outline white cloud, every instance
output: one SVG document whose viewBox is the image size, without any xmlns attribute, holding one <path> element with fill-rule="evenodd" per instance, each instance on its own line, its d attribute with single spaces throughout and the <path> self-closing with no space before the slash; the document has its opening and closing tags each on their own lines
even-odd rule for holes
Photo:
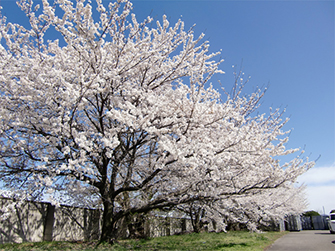
<svg viewBox="0 0 335 251">
<path fill-rule="evenodd" d="M 335 186 L 335 166 L 331 166 L 329 167 L 315 167 L 311 169 L 298 178 L 298 182 L 300 183 L 304 183 L 307 185 L 314 185 L 318 184 L 333 183 Z"/>
<path fill-rule="evenodd" d="M 307 186 L 306 191 L 307 198 L 309 203 L 308 210 L 314 210 L 320 213 L 324 213 L 329 214 L 330 210 L 335 209 L 335 165 L 328 167 L 315 167 L 311 169 L 307 172 L 298 178 L 299 185 L 303 183 Z"/>
<path fill-rule="evenodd" d="M 323 186 L 321 185 L 319 186 L 312 186 L 308 187 L 307 185 L 306 193 L 308 200 L 309 203 L 308 210 L 313 210 L 323 214 L 325 212 L 327 215 L 333 209 L 335 209 L 335 185 L 327 185 Z"/>
</svg>

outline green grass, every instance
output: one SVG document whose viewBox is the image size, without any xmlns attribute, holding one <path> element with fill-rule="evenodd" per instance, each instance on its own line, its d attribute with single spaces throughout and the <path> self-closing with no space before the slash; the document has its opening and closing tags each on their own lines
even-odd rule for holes
<svg viewBox="0 0 335 251">
<path fill-rule="evenodd" d="M 287 233 L 283 232 L 250 233 L 248 232 L 238 231 L 240 232 L 216 233 L 205 233 L 169 236 L 163 237 L 151 238 L 147 240 L 143 239 L 137 240 L 121 240 L 113 246 L 106 244 L 102 244 L 97 247 L 96 248 L 97 242 L 41 242 L 33 243 L 11 244 L 0 244 L 0 251 L 5 250 L 10 250 L 14 251 L 18 250 L 22 251 L 63 250 L 82 250 L 86 251 L 91 250 L 113 250 L 118 251 L 131 250 L 148 251 L 171 250 L 186 250 L 190 251 L 197 250 L 210 250 L 249 251 L 262 251 L 276 240 Z"/>
</svg>

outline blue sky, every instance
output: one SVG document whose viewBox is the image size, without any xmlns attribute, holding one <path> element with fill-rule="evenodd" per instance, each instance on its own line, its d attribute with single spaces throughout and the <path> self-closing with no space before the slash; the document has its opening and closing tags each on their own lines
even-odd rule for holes
<svg viewBox="0 0 335 251">
<path fill-rule="evenodd" d="M 223 76 L 218 76 L 212 80 L 214 85 L 219 78 L 223 85 L 229 87 L 233 82 L 232 65 L 241 66 L 246 75 L 250 75 L 249 92 L 258 86 L 270 86 L 263 100 L 261 112 L 268 112 L 269 107 L 286 109 L 286 117 L 291 117 L 285 129 L 292 130 L 287 148 L 305 148 L 305 155 L 314 161 L 321 155 L 313 169 L 299 179 L 300 183 L 306 184 L 309 203 L 308 209 L 326 213 L 335 207 L 335 171 L 334 146 L 335 136 L 334 119 L 335 115 L 334 108 L 334 1 L 227 1 L 223 0 L 211 1 L 149 1 L 133 0 L 135 14 L 141 20 L 151 13 L 153 17 L 160 19 L 163 14 L 167 15 L 170 23 L 174 23 L 180 18 L 184 21 L 186 29 L 196 23 L 195 34 L 205 33 L 205 40 L 209 41 L 213 52 L 223 49 L 221 56 L 225 60 L 220 67 L 227 73 Z M 282 160 L 287 161 L 294 155 Z"/>
<path fill-rule="evenodd" d="M 335 162 L 334 155 L 335 151 L 334 104 L 334 1 L 227 1 L 223 0 L 203 1 L 199 0 L 159 1 L 151 1 L 133 0 L 133 10 L 140 22 L 149 15 L 160 21 L 164 13 L 172 25 L 180 18 L 184 21 L 186 29 L 195 24 L 195 34 L 205 33 L 205 40 L 209 40 L 211 52 L 222 50 L 221 57 L 225 60 L 220 67 L 227 74 L 216 76 L 211 80 L 215 85 L 219 79 L 225 88 L 229 89 L 233 83 L 232 64 L 239 68 L 242 62 L 243 70 L 247 76 L 251 75 L 251 80 L 246 91 L 251 91 L 258 86 L 269 86 L 268 90 L 263 100 L 260 112 L 268 112 L 269 107 L 286 109 L 286 117 L 291 117 L 285 129 L 292 129 L 287 147 L 305 149 L 305 156 L 309 156 L 311 160 L 315 160 L 321 155 L 314 168 L 299 180 L 308 185 L 308 199 L 310 203 L 309 209 L 328 212 L 335 207 Z M 12 0 L 0 0 L 3 7 L 2 14 L 8 17 L 8 21 L 17 22 L 22 21 L 17 8 Z"/>
</svg>

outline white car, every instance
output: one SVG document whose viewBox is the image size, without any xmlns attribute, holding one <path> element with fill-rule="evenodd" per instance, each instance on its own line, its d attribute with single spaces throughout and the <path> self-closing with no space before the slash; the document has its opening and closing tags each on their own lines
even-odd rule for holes
<svg viewBox="0 0 335 251">
<path fill-rule="evenodd" d="M 335 210 L 332 210 L 330 213 L 328 222 L 329 228 L 331 234 L 335 234 Z"/>
</svg>

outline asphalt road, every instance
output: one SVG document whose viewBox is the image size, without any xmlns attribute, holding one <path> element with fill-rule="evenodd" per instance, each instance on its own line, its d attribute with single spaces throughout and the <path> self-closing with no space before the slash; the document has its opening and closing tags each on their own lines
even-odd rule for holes
<svg viewBox="0 0 335 251">
<path fill-rule="evenodd" d="M 281 238 L 275 241 L 273 245 L 269 247 L 266 251 L 335 251 L 335 234 L 331 234 L 327 229 L 327 231 L 323 230 L 304 230 L 306 231 L 295 232 L 291 232 L 287 234 Z"/>
</svg>

